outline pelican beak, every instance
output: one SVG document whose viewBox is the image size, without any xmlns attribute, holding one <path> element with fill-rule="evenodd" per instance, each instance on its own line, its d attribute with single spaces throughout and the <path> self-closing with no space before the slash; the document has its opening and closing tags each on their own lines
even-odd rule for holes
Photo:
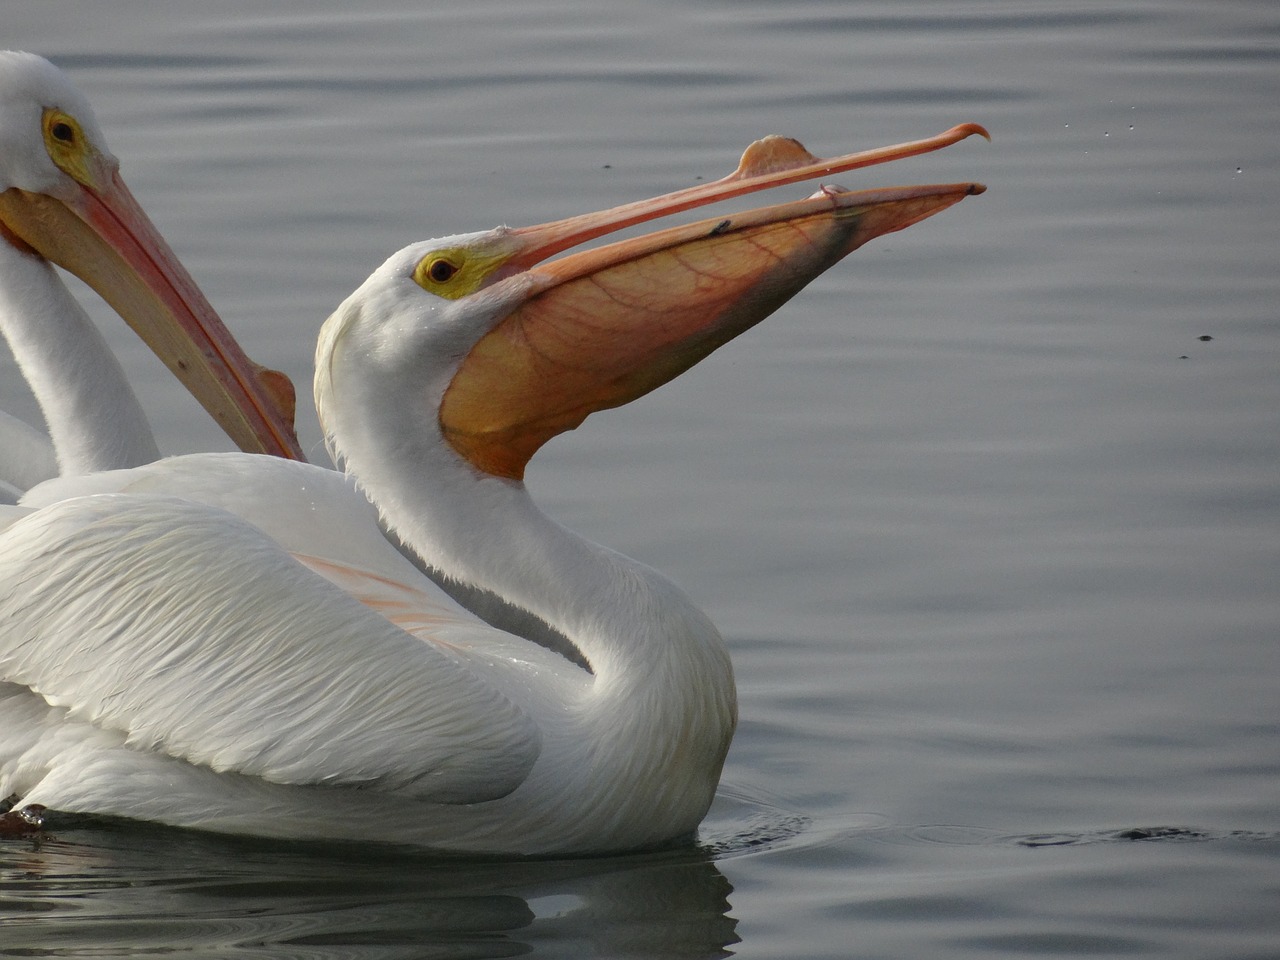
<svg viewBox="0 0 1280 960">
<path fill-rule="evenodd" d="M 749 147 L 736 171 L 719 181 L 601 212 L 510 232 L 503 238 L 508 250 L 494 271 L 494 290 L 507 277 L 528 291 L 467 353 L 444 394 L 439 415 L 443 435 L 463 457 L 488 474 L 519 480 L 531 455 L 552 436 L 576 427 L 592 412 L 625 404 L 665 383 L 777 309 L 812 280 L 868 240 L 909 226 L 985 189 L 980 183 L 962 183 L 853 191 L 827 185 L 807 199 L 685 225 L 575 253 L 547 263 L 541 261 L 572 246 L 648 220 L 755 191 L 936 150 L 974 134 L 990 137 L 977 124 L 965 124 L 929 139 L 827 160 L 816 158 L 795 141 L 770 137 Z"/>
<path fill-rule="evenodd" d="M 123 317 L 198 400 L 242 450 L 305 460 L 294 431 L 294 388 L 285 374 L 256 365 L 247 357 L 124 184 L 113 163 L 101 160 L 86 178 L 54 196 L 11 188 L 0 193 L 0 238 L 56 264 L 81 278 Z"/>
</svg>

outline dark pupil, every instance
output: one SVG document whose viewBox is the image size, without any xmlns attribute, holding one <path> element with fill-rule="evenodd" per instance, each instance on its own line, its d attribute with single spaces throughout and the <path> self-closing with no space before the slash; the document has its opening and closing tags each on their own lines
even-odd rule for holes
<svg viewBox="0 0 1280 960">
<path fill-rule="evenodd" d="M 448 281 L 456 273 L 457 269 L 454 265 L 446 260 L 440 259 L 433 262 L 430 266 L 428 272 L 431 279 L 436 282 L 441 283 Z"/>
<path fill-rule="evenodd" d="M 74 139 L 74 133 L 72 128 L 67 122 L 58 122 L 53 125 L 52 130 L 52 134 L 54 138 L 65 143 L 71 143 Z"/>
</svg>

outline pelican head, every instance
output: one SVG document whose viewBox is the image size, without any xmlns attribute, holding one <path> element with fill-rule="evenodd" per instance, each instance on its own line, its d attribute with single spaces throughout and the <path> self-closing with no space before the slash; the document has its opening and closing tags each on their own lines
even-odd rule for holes
<svg viewBox="0 0 1280 960">
<path fill-rule="evenodd" d="M 532 227 L 498 229 L 418 243 L 393 254 L 325 324 L 317 350 L 316 402 L 330 443 L 339 457 L 367 462 L 355 448 L 402 416 L 415 418 L 398 426 L 405 432 L 425 427 L 457 456 L 484 475 L 520 481 L 530 456 L 551 437 L 576 427 L 592 412 L 624 404 L 665 383 L 771 313 L 835 262 L 877 235 L 900 230 L 984 189 L 980 184 L 963 183 L 853 191 L 826 185 L 806 199 L 679 226 L 550 259 L 568 249 L 635 224 L 750 192 L 927 152 L 986 130 L 966 123 L 932 138 L 823 161 L 794 141 L 774 136 L 751 144 L 734 173 L 718 181 L 624 206 Z M 356 408 L 378 411 L 379 422 L 337 423 Z M 419 410 L 398 412 L 405 396 L 422 397 Z"/>
<path fill-rule="evenodd" d="M 53 64 L 33 54 L 0 50 L 0 239 L 23 253 L 53 262 L 83 279 L 125 319 L 243 449 L 304 459 L 293 431 L 293 387 L 285 375 L 255 365 L 245 355 L 126 187 L 89 104 Z"/>
</svg>

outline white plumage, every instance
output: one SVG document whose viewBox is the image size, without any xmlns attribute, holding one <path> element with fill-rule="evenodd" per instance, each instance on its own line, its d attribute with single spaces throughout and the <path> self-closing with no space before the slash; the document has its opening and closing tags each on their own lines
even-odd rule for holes
<svg viewBox="0 0 1280 960">
<path fill-rule="evenodd" d="M 79 275 L 121 313 L 244 448 L 302 457 L 292 433 L 292 387 L 282 375 L 261 369 L 246 358 L 126 188 L 87 101 L 51 63 L 33 54 L 0 50 L 0 328 L 44 415 L 50 444 L 41 444 L 8 416 L 0 424 L 0 483 L 20 489 L 51 474 L 48 453 L 51 444 L 59 474 L 79 474 L 149 463 L 160 456 L 149 425 L 124 374 L 105 341 L 56 274 L 54 262 Z"/>
<path fill-rule="evenodd" d="M 0 478 L 22 489 L 57 472 L 80 473 L 131 466 L 157 459 L 159 454 L 146 419 L 120 367 L 97 329 L 57 276 L 52 264 L 30 251 L 0 240 L 0 329 L 44 413 L 57 463 L 49 463 L 48 448 L 11 421 L 4 424 L 0 449 Z M 104 143 L 89 105 L 50 63 L 27 53 L 0 52 L 0 192 L 12 190 L 70 195 L 74 181 L 54 164 L 40 136 L 42 110 L 55 106 L 80 119 L 80 133 L 95 145 Z"/>
<path fill-rule="evenodd" d="M 112 814 L 212 830 L 272 836 L 390 841 L 472 852 L 539 854 L 617 851 L 657 845 L 692 833 L 711 803 L 737 718 L 728 650 L 710 621 L 663 575 L 556 525 L 536 508 L 521 481 L 524 464 L 542 442 L 597 410 L 625 403 L 663 383 L 765 316 L 823 270 L 869 238 L 913 223 L 982 188 L 967 183 L 854 194 L 827 188 L 808 200 L 662 232 L 544 263 L 548 256 L 611 230 L 722 197 L 943 146 L 979 129 L 965 126 L 926 142 L 822 162 L 788 140 L 752 146 L 735 175 L 690 191 L 534 228 L 490 231 L 412 245 L 391 257 L 326 322 L 317 347 L 315 398 L 332 452 L 350 476 L 298 462 L 239 454 L 200 455 L 46 482 L 0 515 L 0 793 L 56 810 Z M 519 618 L 557 640 L 561 653 L 506 627 Z M 486 611 L 487 623 L 450 594 Z"/>
</svg>

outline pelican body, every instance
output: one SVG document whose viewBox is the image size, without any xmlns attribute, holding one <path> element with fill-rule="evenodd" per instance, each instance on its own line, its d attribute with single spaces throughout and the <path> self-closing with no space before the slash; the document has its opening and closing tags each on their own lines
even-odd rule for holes
<svg viewBox="0 0 1280 960">
<path fill-rule="evenodd" d="M 732 196 L 936 149 L 982 129 L 968 124 L 926 141 L 825 161 L 778 137 L 755 143 L 729 178 L 661 197 L 535 227 L 486 231 L 413 244 L 390 257 L 325 322 L 316 347 L 315 400 L 339 472 L 280 458 L 211 453 L 49 481 L 29 491 L 0 534 L 0 791 L 33 821 L 42 809 L 123 816 L 233 834 L 403 843 L 465 853 L 541 855 L 592 854 L 654 847 L 691 836 L 711 803 L 736 723 L 735 687 L 727 648 L 710 620 L 662 574 L 565 529 L 538 510 L 523 483 L 524 466 L 542 444 L 595 412 L 631 401 L 667 381 L 764 317 L 865 240 L 914 223 L 982 189 L 970 183 L 852 192 L 826 186 L 812 197 L 556 256 L 618 229 Z"/>
</svg>

